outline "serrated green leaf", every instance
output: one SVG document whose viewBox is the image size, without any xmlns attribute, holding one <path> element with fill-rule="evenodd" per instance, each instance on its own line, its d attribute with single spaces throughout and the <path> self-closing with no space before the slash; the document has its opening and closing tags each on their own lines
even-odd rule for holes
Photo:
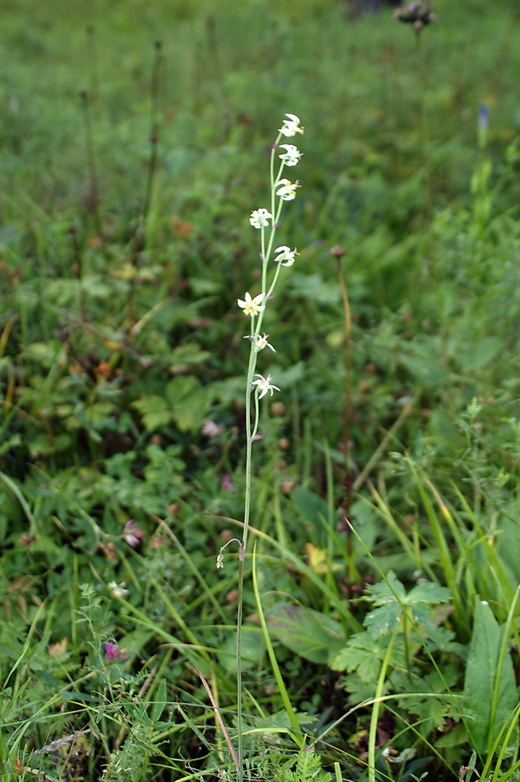
<svg viewBox="0 0 520 782">
<path fill-rule="evenodd" d="M 402 609 L 398 602 L 394 602 L 382 606 L 366 615 L 364 624 L 372 637 L 376 638 L 390 632 L 395 629 L 399 622 L 402 614 Z"/>
<path fill-rule="evenodd" d="M 186 397 L 196 390 L 200 388 L 200 383 L 194 376 L 182 376 L 172 379 L 167 385 L 165 395 L 168 401 L 172 407 L 179 403 L 182 399 Z"/>
<path fill-rule="evenodd" d="M 406 597 L 406 603 L 413 604 L 422 603 L 432 605 L 448 602 L 451 598 L 451 591 L 444 587 L 438 585 L 432 582 L 423 582 L 412 588 Z"/>
<path fill-rule="evenodd" d="M 397 578 L 393 571 L 389 571 L 386 579 L 374 585 L 367 585 L 366 592 L 372 599 L 375 606 L 382 606 L 388 603 L 399 602 L 404 603 L 406 595 L 405 589 L 403 585 Z"/>
<path fill-rule="evenodd" d="M 304 747 L 299 752 L 294 770 L 286 767 L 281 769 L 277 777 L 277 782 L 330 782 L 330 774 L 322 770 L 321 765 L 320 756 L 311 748 Z M 289 765 L 294 765 L 294 760 L 292 760 Z"/>
<path fill-rule="evenodd" d="M 207 410 L 208 400 L 208 394 L 203 388 L 184 398 L 174 407 L 173 414 L 173 418 L 179 429 L 184 432 L 189 431 L 193 432 L 199 430 L 201 426 Z"/>
<path fill-rule="evenodd" d="M 354 634 L 348 641 L 347 644 L 333 659 L 330 666 L 335 670 L 353 672 L 355 669 L 362 681 L 367 684 L 376 682 L 380 670 L 381 662 L 385 653 L 385 646 L 382 642 L 375 639 L 366 632 Z"/>
<path fill-rule="evenodd" d="M 169 424 L 172 418 L 172 410 L 166 399 L 157 395 L 153 395 L 133 402 L 132 406 L 136 408 L 140 414 L 146 429 L 149 432 Z"/>
</svg>

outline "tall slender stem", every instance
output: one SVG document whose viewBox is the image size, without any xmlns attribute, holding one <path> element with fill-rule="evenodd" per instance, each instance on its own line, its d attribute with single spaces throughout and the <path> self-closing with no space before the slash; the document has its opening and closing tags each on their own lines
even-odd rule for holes
<svg viewBox="0 0 520 782">
<path fill-rule="evenodd" d="M 270 160 L 270 198 L 271 212 L 260 210 L 252 216 L 262 211 L 271 221 L 270 232 L 266 241 L 266 230 L 267 220 L 252 224 L 261 229 L 261 260 L 262 264 L 261 285 L 261 296 L 253 300 L 257 306 L 256 313 L 253 308 L 246 310 L 246 302 L 239 302 L 246 314 L 251 315 L 250 346 L 245 392 L 245 421 L 246 445 L 244 518 L 242 537 L 239 543 L 239 549 L 236 651 L 237 715 L 238 749 L 236 761 L 238 782 L 244 781 L 243 712 L 242 673 L 241 656 L 245 566 L 251 511 L 252 485 L 252 447 L 257 435 L 259 423 L 259 399 L 269 390 L 274 391 L 269 382 L 270 378 L 260 377 L 260 381 L 254 381 L 258 352 L 268 344 L 265 337 L 261 338 L 260 333 L 264 318 L 266 305 L 274 289 L 280 273 L 281 261 L 278 265 L 269 285 L 268 280 L 268 265 L 274 246 L 275 236 L 282 210 L 284 198 L 280 196 L 277 203 L 276 183 L 280 180 L 285 164 L 282 160 L 275 175 L 275 154 L 282 135 L 293 135 L 297 132 L 303 132 L 299 127 L 299 119 L 293 115 L 286 115 L 290 119 L 284 121 L 284 126 L 291 126 L 291 132 L 280 130 L 272 148 Z M 265 383 L 260 394 L 259 387 L 254 385 L 260 382 Z M 217 564 L 222 567 L 222 549 Z M 254 392 L 254 410 L 251 401 Z M 246 293 L 246 301 L 252 298 Z"/>
<path fill-rule="evenodd" d="M 102 233 L 102 227 L 99 208 L 99 202 L 100 198 L 98 177 L 93 137 L 93 127 L 89 93 L 85 89 L 79 92 L 83 113 L 85 140 L 89 181 L 89 190 L 87 203 L 93 217 L 96 231 L 100 237 Z"/>
</svg>

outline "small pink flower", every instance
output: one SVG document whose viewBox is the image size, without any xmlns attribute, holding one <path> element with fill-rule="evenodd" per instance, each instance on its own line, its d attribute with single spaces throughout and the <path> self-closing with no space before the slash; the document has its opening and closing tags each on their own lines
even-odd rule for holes
<svg viewBox="0 0 520 782">
<path fill-rule="evenodd" d="M 123 536 L 124 540 L 132 547 L 135 548 L 140 544 L 142 538 L 146 537 L 146 532 L 142 529 L 139 526 L 134 520 L 128 520 L 125 525 Z"/>
<path fill-rule="evenodd" d="M 207 438 L 212 439 L 218 437 L 224 430 L 223 426 L 217 424 L 211 420 L 204 421 L 202 428 L 202 432 Z"/>
<path fill-rule="evenodd" d="M 234 487 L 231 477 L 229 474 L 224 474 L 221 478 L 221 488 L 226 491 L 233 489 Z"/>
<path fill-rule="evenodd" d="M 118 648 L 118 644 L 114 642 L 108 642 L 104 644 L 105 650 L 105 659 L 109 661 L 109 660 L 113 660 L 121 657 L 121 652 Z"/>
</svg>

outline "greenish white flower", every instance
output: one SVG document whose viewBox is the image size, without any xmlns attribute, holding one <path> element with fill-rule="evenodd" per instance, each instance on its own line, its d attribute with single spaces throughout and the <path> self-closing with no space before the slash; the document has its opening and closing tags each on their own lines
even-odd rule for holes
<svg viewBox="0 0 520 782">
<path fill-rule="evenodd" d="M 260 208 L 252 212 L 250 218 L 250 223 L 254 228 L 260 229 L 268 226 L 270 220 L 272 220 L 272 214 L 268 210 L 264 208 Z"/>
<path fill-rule="evenodd" d="M 121 598 L 128 594 L 128 590 L 124 588 L 126 583 L 119 584 L 113 581 L 108 584 L 108 588 L 113 596 Z"/>
<path fill-rule="evenodd" d="M 280 133 L 286 137 L 290 137 L 294 136 L 298 133 L 303 134 L 304 128 L 300 126 L 300 120 L 298 116 L 287 112 L 284 116 L 288 118 L 284 120 L 282 126 L 279 130 Z"/>
<path fill-rule="evenodd" d="M 255 377 L 259 378 L 253 381 L 252 385 L 256 387 L 257 392 L 260 391 L 258 398 L 259 400 L 269 392 L 273 395 L 273 391 L 276 390 L 281 391 L 278 387 L 272 384 L 271 383 L 271 375 L 264 377 L 256 372 Z"/>
<path fill-rule="evenodd" d="M 289 179 L 283 178 L 275 183 L 276 193 L 282 200 L 287 201 L 294 200 L 296 196 L 296 191 L 299 186 L 300 188 L 299 182 L 292 183 Z"/>
<path fill-rule="evenodd" d="M 285 165 L 290 167 L 297 165 L 299 161 L 302 156 L 302 154 L 295 145 L 291 144 L 282 144 L 279 149 L 286 149 L 285 153 L 279 155 L 279 157 Z"/>
<path fill-rule="evenodd" d="M 249 339 L 255 347 L 259 350 L 263 350 L 266 346 L 274 352 L 276 352 L 275 348 L 268 342 L 268 335 L 264 333 L 263 337 L 259 334 L 253 335 L 248 335 L 243 338 L 245 339 Z"/>
<path fill-rule="evenodd" d="M 261 293 L 252 298 L 248 291 L 247 293 L 246 291 L 244 300 L 237 299 L 238 306 L 243 310 L 244 314 L 253 317 L 266 308 L 262 303 L 265 294 Z"/>
<path fill-rule="evenodd" d="M 282 266 L 286 266 L 288 267 L 293 265 L 295 261 L 296 256 L 299 253 L 295 250 L 291 250 L 288 246 L 281 246 L 276 248 L 274 261 L 281 264 Z"/>
</svg>

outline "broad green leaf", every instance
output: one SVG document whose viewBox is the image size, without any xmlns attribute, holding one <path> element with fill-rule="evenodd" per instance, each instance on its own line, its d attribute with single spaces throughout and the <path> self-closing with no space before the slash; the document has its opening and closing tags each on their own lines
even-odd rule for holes
<svg viewBox="0 0 520 782">
<path fill-rule="evenodd" d="M 340 624 L 323 613 L 297 605 L 286 603 L 278 603 L 266 613 L 267 624 L 270 632 L 284 645 L 300 656 L 317 663 L 326 663 L 332 648 L 345 637 Z"/>
<path fill-rule="evenodd" d="M 504 341 L 498 337 L 490 336 L 479 340 L 468 347 L 468 349 L 461 354 L 460 359 L 462 368 L 467 372 L 471 372 L 480 369 L 490 362 L 501 352 L 504 347 Z"/>
<path fill-rule="evenodd" d="M 464 710 L 468 730 L 474 749 L 481 754 L 486 753 L 502 727 L 517 705 L 517 692 L 513 666 L 508 652 L 500 659 L 502 631 L 487 603 L 476 600 L 473 630 L 469 651 L 464 684 Z M 492 714 L 494 698 L 496 703 L 496 714 Z"/>
<path fill-rule="evenodd" d="M 436 387 L 446 382 L 448 375 L 447 371 L 438 359 L 433 355 L 404 354 L 400 357 L 400 361 L 412 376 L 428 388 Z"/>
</svg>

